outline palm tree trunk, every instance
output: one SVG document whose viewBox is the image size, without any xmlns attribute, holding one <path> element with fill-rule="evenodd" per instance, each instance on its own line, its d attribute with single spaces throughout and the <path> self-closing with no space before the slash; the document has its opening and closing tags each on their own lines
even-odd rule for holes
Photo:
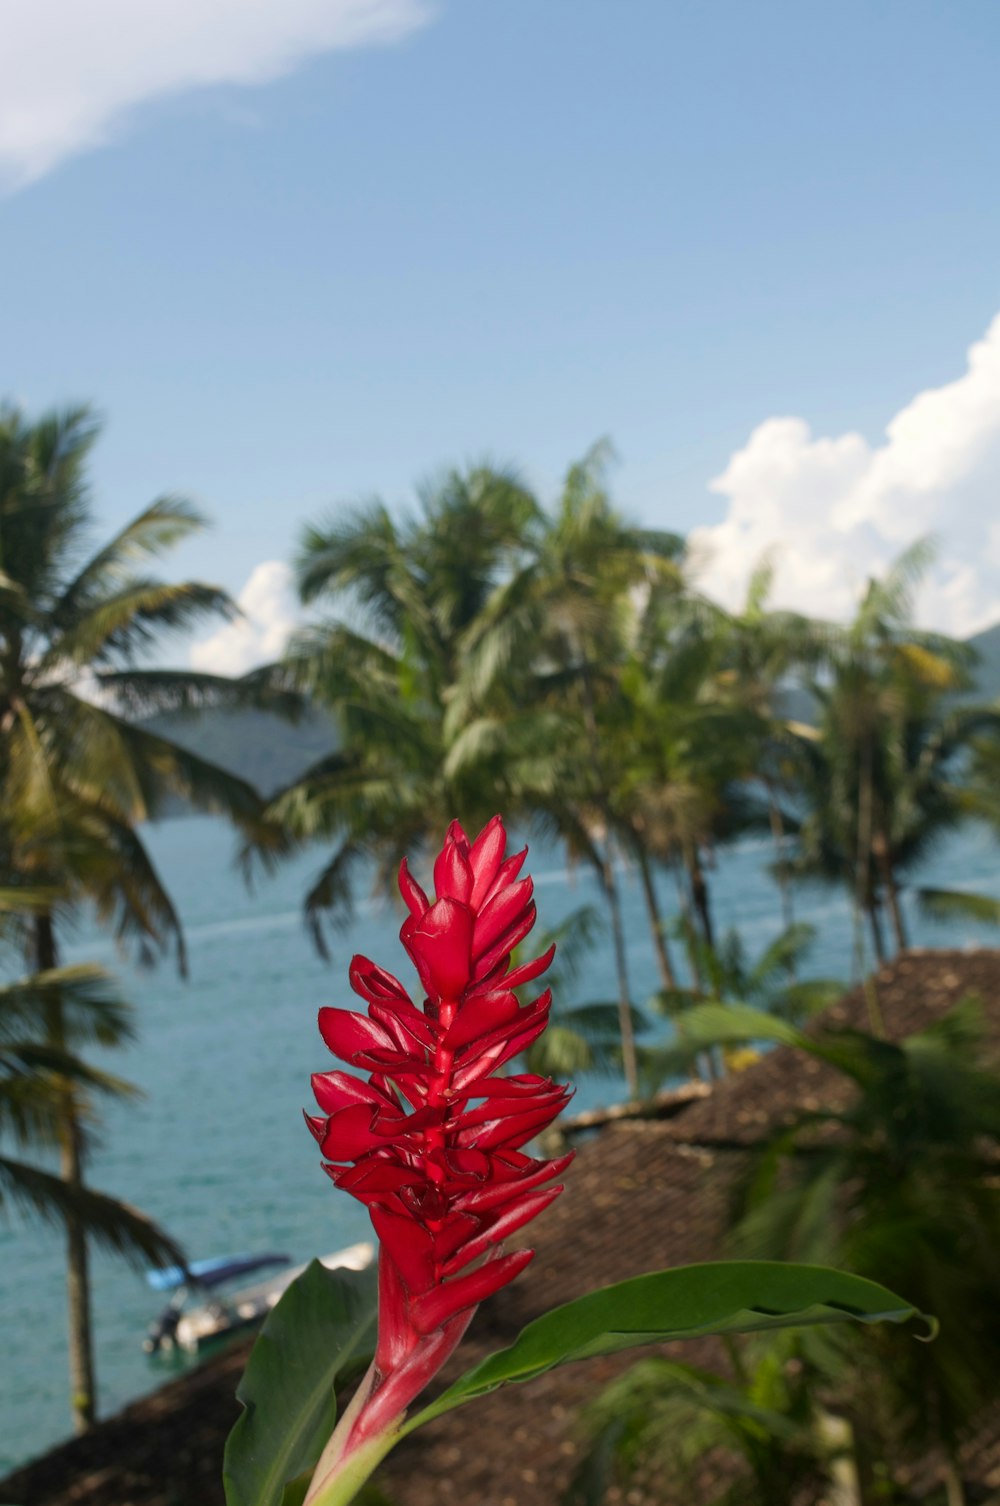
<svg viewBox="0 0 1000 1506">
<path fill-rule="evenodd" d="M 877 832 L 873 842 L 873 850 L 898 951 L 908 947 L 908 941 L 899 899 L 899 893 L 885 836 L 882 832 Z"/>
<path fill-rule="evenodd" d="M 785 865 L 785 848 L 786 836 L 782 813 L 775 794 L 773 783 L 768 776 L 763 776 L 768 799 L 769 824 L 777 859 L 777 871 L 783 926 L 786 931 L 794 924 L 794 908 L 792 886 Z M 788 967 L 793 980 L 795 975 L 794 962 Z"/>
<path fill-rule="evenodd" d="M 664 990 L 673 991 L 677 985 L 664 932 L 664 925 L 649 857 L 642 843 L 638 842 L 635 849 L 661 981 Z"/>
<path fill-rule="evenodd" d="M 874 951 L 877 960 L 880 964 L 886 960 L 886 953 L 879 912 L 879 902 L 876 896 L 871 896 L 867 908 Z"/>
<path fill-rule="evenodd" d="M 602 882 L 610 913 L 618 990 L 619 1027 L 621 1036 L 626 1089 L 630 1098 L 638 1098 L 638 1071 L 631 1008 L 631 1000 L 624 932 L 613 852 L 613 821 L 609 791 L 601 763 L 599 730 L 590 677 L 584 660 L 581 682 L 583 694 L 582 699 L 587 742 L 599 803 L 605 824 L 604 848 L 600 855 L 602 871 Z"/>
<path fill-rule="evenodd" d="M 693 929 L 693 922 L 691 917 L 690 896 L 686 871 L 679 858 L 675 853 L 671 865 L 673 869 L 677 887 L 680 912 L 686 928 Z M 697 992 L 702 993 L 703 983 L 697 953 L 693 947 L 688 946 L 689 958 L 693 982 Z"/>
<path fill-rule="evenodd" d="M 639 1095 L 637 1060 L 633 1026 L 625 940 L 619 893 L 610 836 L 607 836 L 602 860 L 602 880 L 610 914 L 618 990 L 619 1024 L 622 1044 L 623 1066 L 627 1092 L 631 1099 L 637 1099 Z"/>
<path fill-rule="evenodd" d="M 96 1415 L 96 1382 L 94 1365 L 89 1274 L 89 1257 L 85 1230 L 79 1220 L 70 1213 L 66 1220 L 68 1331 L 72 1414 L 75 1433 L 83 1433 L 93 1425 Z M 66 1082 L 62 1090 L 60 1110 L 60 1175 L 69 1188 L 80 1189 L 84 1186 L 82 1136 L 72 1085 Z M 57 966 L 57 951 L 51 913 L 42 913 L 35 920 L 35 960 L 39 971 L 49 971 Z M 49 1030 L 54 1044 L 62 1046 L 64 1033 L 60 1004 L 52 1006 Z"/>
<path fill-rule="evenodd" d="M 708 889 L 697 846 L 689 854 L 688 863 L 693 904 L 700 923 L 703 936 L 708 946 L 714 950 L 714 936 Z"/>
</svg>

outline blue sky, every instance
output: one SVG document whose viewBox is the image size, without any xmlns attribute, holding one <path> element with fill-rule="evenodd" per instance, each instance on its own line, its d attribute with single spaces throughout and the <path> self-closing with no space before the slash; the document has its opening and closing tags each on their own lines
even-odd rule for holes
<svg viewBox="0 0 1000 1506">
<path fill-rule="evenodd" d="M 201 0 L 147 0 L 140 30 L 128 0 L 39 0 L 11 20 L 0 72 L 0 269 L 6 289 L 2 391 L 31 410 L 68 399 L 92 399 L 109 419 L 94 467 L 100 513 L 109 527 L 165 489 L 193 493 L 215 518 L 215 530 L 176 558 L 176 568 L 242 591 L 259 565 L 287 560 L 300 524 L 337 502 L 377 492 L 398 503 L 435 467 L 485 455 L 514 460 L 549 495 L 566 464 L 603 433 L 617 445 L 616 496 L 635 515 L 696 534 L 708 587 L 733 599 L 760 549 L 780 545 L 779 596 L 828 611 L 846 610 L 856 581 L 926 529 L 941 535 L 940 560 L 921 603 L 925 619 L 964 632 L 1000 616 L 1000 327 L 990 330 L 1000 306 L 1000 9 L 990 0 L 815 3 L 751 0 L 222 0 L 206 18 Z M 239 668 L 288 625 L 287 580 L 276 567 L 257 577 L 261 626 L 203 649 L 203 661 Z"/>
</svg>

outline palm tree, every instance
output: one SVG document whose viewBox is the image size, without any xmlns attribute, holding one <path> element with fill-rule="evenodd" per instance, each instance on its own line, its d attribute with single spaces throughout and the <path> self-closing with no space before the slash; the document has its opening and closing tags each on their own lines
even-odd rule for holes
<svg viewBox="0 0 1000 1506">
<path fill-rule="evenodd" d="M 137 824 L 163 811 L 167 799 L 179 794 L 201 806 L 222 810 L 251 831 L 261 804 L 251 787 L 128 717 L 163 710 L 192 711 L 204 705 L 278 701 L 263 675 L 236 682 L 209 675 L 143 668 L 139 660 L 163 635 L 236 610 L 220 588 L 197 583 L 167 584 L 148 571 L 154 557 L 204 526 L 200 515 L 176 497 L 154 502 L 96 551 L 91 548 L 92 515 L 85 468 L 98 428 L 86 408 L 47 414 L 32 424 L 14 409 L 0 413 L 0 854 L 0 872 L 9 888 L 48 891 L 54 898 L 12 917 L 32 971 L 50 979 L 59 975 L 59 926 L 84 902 L 95 905 L 99 919 L 146 962 L 172 943 L 183 967 L 183 941 L 177 913 L 138 834 Z M 78 1073 L 55 1074 L 60 1170 L 67 1192 L 66 1216 L 70 1318 L 70 1358 L 76 1426 L 84 1429 L 95 1417 L 95 1391 L 87 1271 L 87 1226 L 72 1210 L 86 1203 L 84 1114 L 87 1106 Z M 47 988 L 45 1045 L 56 1053 L 70 1053 L 66 1008 L 60 989 Z"/>
<path fill-rule="evenodd" d="M 1000 716 L 990 709 L 958 704 L 955 696 L 967 686 L 971 651 L 943 635 L 921 632 L 912 626 L 912 592 L 930 556 L 927 546 L 919 543 L 905 553 L 881 581 L 870 581 L 853 622 L 831 642 L 826 676 L 811 687 L 820 709 L 819 730 L 799 737 L 799 768 L 806 809 L 800 828 L 799 871 L 848 884 L 858 916 L 867 915 L 876 957 L 887 954 L 881 916 L 886 910 L 897 948 L 909 944 L 900 897 L 902 878 L 943 834 L 974 814 L 967 792 L 962 755 L 978 735 L 997 734 Z M 924 897 L 937 910 L 963 908 L 982 920 L 982 900 L 930 891 Z"/>
<path fill-rule="evenodd" d="M 783 920 L 786 929 L 794 924 L 788 844 L 789 824 L 786 807 L 796 788 L 795 723 L 788 720 L 785 703 L 794 676 L 825 663 L 831 629 L 800 614 L 768 607 L 774 579 L 773 557 L 765 554 L 752 571 L 742 607 L 732 614 L 716 609 L 714 626 L 721 648 L 720 670 L 734 701 L 746 709 L 756 724 L 754 775 L 763 787 L 769 824 L 776 855 L 776 874 L 781 895 Z"/>
<path fill-rule="evenodd" d="M 306 895 L 306 911 L 318 946 L 324 951 L 323 916 L 342 924 L 350 912 L 353 872 L 363 859 L 375 860 L 378 885 L 387 888 L 402 856 L 434 842 L 456 814 L 469 823 L 490 818 L 499 802 L 495 757 L 482 747 L 472 772 L 449 765 L 449 706 L 461 670 L 466 636 L 498 584 L 517 565 L 540 518 L 536 501 L 512 472 L 484 465 L 463 472 L 453 471 L 420 491 L 417 511 L 398 520 L 378 501 L 306 529 L 295 566 L 302 602 L 324 606 L 329 614 L 292 642 L 281 676 L 332 713 L 340 736 L 338 750 L 309 769 L 270 804 L 271 844 L 257 849 L 272 860 L 311 840 L 334 841 L 334 851 Z"/>
<path fill-rule="evenodd" d="M 636 614 L 636 598 L 656 587 L 680 590 L 682 542 L 675 534 L 639 528 L 623 519 L 613 507 L 605 481 L 611 447 L 602 441 L 569 469 L 555 514 L 532 532 L 523 563 L 492 595 L 466 634 L 463 669 L 450 712 L 450 768 L 473 772 L 484 748 L 503 751 L 502 776 L 514 809 L 563 842 L 572 861 L 584 860 L 597 875 L 608 907 L 616 969 L 624 1072 L 628 1093 L 637 1095 L 638 1080 L 626 946 L 621 910 L 614 798 L 616 773 L 608 730 L 620 703 L 620 670 Z"/>
<path fill-rule="evenodd" d="M 87 1064 L 78 1053 L 90 1043 L 112 1048 L 131 1038 L 134 1028 L 130 1012 L 117 995 L 102 968 L 80 965 L 28 976 L 0 986 L 0 1134 L 30 1152 L 57 1150 L 60 1144 L 62 1099 L 67 1081 L 73 1084 L 81 1104 L 95 1094 L 119 1099 L 134 1097 L 138 1091 L 117 1077 Z M 75 1185 L 35 1164 L 3 1153 L 0 1157 L 0 1209 L 7 1198 L 29 1215 L 65 1227 L 79 1223 L 89 1236 L 126 1259 L 171 1263 L 184 1260 L 179 1246 L 145 1215 L 124 1202 L 82 1185 Z M 60 1009 L 65 1046 L 57 1047 L 49 1040 L 49 1022 L 54 1008 Z"/>
<path fill-rule="evenodd" d="M 621 676 L 622 700 L 613 760 L 617 772 L 615 807 L 624 845 L 639 867 L 654 937 L 665 930 L 651 878 L 654 863 L 675 872 L 682 917 L 692 917 L 709 948 L 715 940 L 707 871 L 717 844 L 741 832 L 754 818 L 754 808 L 743 789 L 755 771 L 758 727 L 755 716 L 732 697 L 725 676 L 713 620 L 707 626 L 704 604 L 689 596 L 654 590 L 649 596 Z M 668 993 L 676 986 L 672 971 L 661 964 L 661 982 Z M 694 956 L 694 979 L 698 982 L 698 956 Z"/>
</svg>

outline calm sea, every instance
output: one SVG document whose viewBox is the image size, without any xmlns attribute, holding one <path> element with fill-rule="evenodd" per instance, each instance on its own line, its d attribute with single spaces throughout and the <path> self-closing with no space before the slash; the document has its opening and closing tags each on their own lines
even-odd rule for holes
<svg viewBox="0 0 1000 1506">
<path fill-rule="evenodd" d="M 331 1063 L 314 1026 L 319 1005 L 351 1002 L 345 968 L 352 951 L 363 951 L 407 978 L 407 965 L 397 938 L 398 916 L 382 903 L 363 903 L 349 933 L 336 945 L 333 966 L 319 961 L 303 928 L 298 904 L 319 857 L 303 857 L 249 893 L 232 866 L 232 836 L 219 821 L 192 816 L 147 831 L 150 849 L 183 917 L 190 955 L 190 978 L 182 983 L 166 962 L 153 972 L 123 972 L 124 987 L 138 1009 L 140 1040 L 114 1058 L 113 1069 L 142 1086 L 144 1101 L 109 1111 L 90 1172 L 95 1185 L 137 1204 L 161 1221 L 195 1258 L 258 1250 L 285 1250 L 299 1261 L 366 1237 L 368 1223 L 359 1205 L 332 1189 L 301 1119 L 310 1073 Z M 0 1474 L 68 1433 L 62 1242 L 57 1232 L 23 1224 L 13 1215 L 0 1221 Z M 170 1377 L 167 1367 L 141 1353 L 141 1339 L 158 1303 L 140 1275 L 98 1254 L 93 1265 L 101 1413 L 106 1414 Z M 767 872 L 770 844 L 754 840 L 726 851 L 712 880 L 719 929 L 738 925 L 752 955 L 780 930 L 778 897 Z M 807 973 L 849 978 L 852 946 L 849 910 L 839 895 L 817 888 L 797 895 L 797 917 L 815 924 L 820 936 Z M 987 832 L 971 831 L 937 852 L 930 875 L 934 883 L 1000 894 L 1000 847 Z M 541 926 L 552 925 L 581 903 L 598 902 L 594 886 L 583 873 L 569 879 L 557 855 L 534 846 L 530 866 L 537 885 Z M 640 893 L 628 885 L 625 896 L 634 996 L 640 1001 L 657 986 Z M 998 945 L 997 933 L 964 926 L 931 926 L 912 917 L 914 942 L 927 945 Z M 589 958 L 578 999 L 611 998 L 614 992 L 611 956 L 606 941 Z M 115 964 L 114 954 L 100 937 L 80 933 L 65 949 L 70 957 Z M 610 1101 L 619 1095 L 616 1082 L 581 1082 L 575 1107 Z"/>
</svg>

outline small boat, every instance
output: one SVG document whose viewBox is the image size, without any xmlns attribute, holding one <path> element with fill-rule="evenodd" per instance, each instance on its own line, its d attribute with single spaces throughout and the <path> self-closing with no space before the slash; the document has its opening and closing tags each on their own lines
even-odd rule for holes
<svg viewBox="0 0 1000 1506">
<path fill-rule="evenodd" d="M 147 1271 L 147 1282 L 154 1290 L 173 1292 L 169 1304 L 151 1325 L 142 1346 L 149 1355 L 177 1350 L 191 1354 L 260 1325 L 288 1286 L 306 1269 L 306 1264 L 290 1267 L 290 1255 L 272 1253 L 216 1257 L 191 1264 Z M 372 1242 L 361 1242 L 320 1258 L 328 1269 L 364 1270 L 375 1258 Z M 226 1294 L 217 1290 L 242 1276 L 277 1266 L 287 1267 L 259 1283 Z M 200 1296 L 211 1298 L 194 1307 L 186 1308 L 189 1298 Z"/>
</svg>

